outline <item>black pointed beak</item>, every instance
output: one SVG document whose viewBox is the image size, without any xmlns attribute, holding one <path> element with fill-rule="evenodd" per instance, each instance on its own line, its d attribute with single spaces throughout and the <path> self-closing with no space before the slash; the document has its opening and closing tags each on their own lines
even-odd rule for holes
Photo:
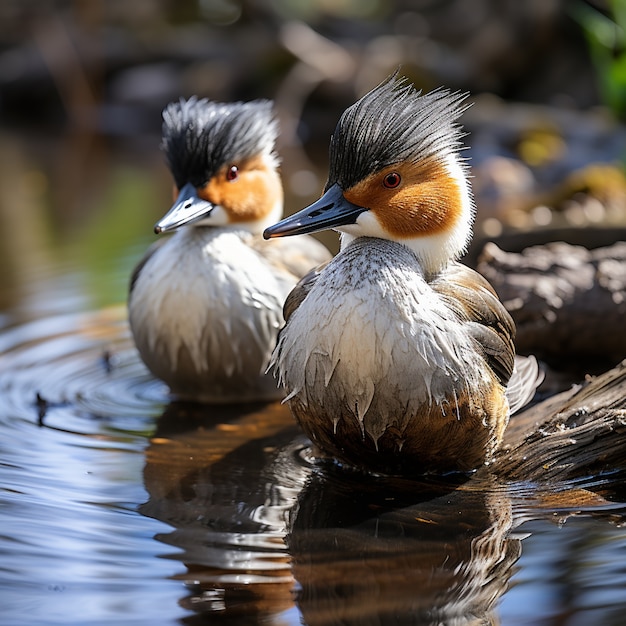
<svg viewBox="0 0 626 626">
<path fill-rule="evenodd" d="M 214 208 L 213 204 L 198 197 L 196 189 L 192 184 L 188 183 L 182 187 L 176 200 L 170 209 L 162 219 L 155 225 L 154 230 L 156 234 L 177 229 L 181 226 L 193 223 L 208 217 Z"/>
<path fill-rule="evenodd" d="M 291 216 L 266 229 L 263 234 L 265 239 L 276 237 L 312 233 L 341 226 L 355 223 L 359 215 L 368 209 L 353 204 L 346 200 L 339 185 L 333 184 L 319 200 Z"/>
</svg>

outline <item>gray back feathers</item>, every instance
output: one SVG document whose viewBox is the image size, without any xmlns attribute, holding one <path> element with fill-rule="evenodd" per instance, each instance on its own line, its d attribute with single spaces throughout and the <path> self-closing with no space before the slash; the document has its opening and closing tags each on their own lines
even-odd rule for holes
<svg viewBox="0 0 626 626">
<path fill-rule="evenodd" d="M 337 182 L 342 189 L 348 189 L 367 176 L 396 163 L 441 157 L 459 149 L 462 132 L 456 121 L 467 108 L 462 104 L 467 94 L 452 93 L 444 89 L 438 89 L 424 95 L 396 73 L 388 78 L 346 110 L 341 117 L 331 140 L 329 178 L 326 189 Z"/>
<path fill-rule="evenodd" d="M 163 112 L 163 136 L 162 145 L 168 165 L 179 188 L 188 182 L 197 187 L 204 186 L 220 167 L 263 153 L 271 153 L 278 133 L 277 123 L 272 114 L 272 103 L 263 99 L 250 102 L 220 103 L 193 97 L 169 104 Z"/>
</svg>

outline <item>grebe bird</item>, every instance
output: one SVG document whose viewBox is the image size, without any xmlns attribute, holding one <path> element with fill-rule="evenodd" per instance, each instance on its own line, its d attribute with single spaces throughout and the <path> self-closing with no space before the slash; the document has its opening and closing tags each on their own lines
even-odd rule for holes
<svg viewBox="0 0 626 626">
<path fill-rule="evenodd" d="M 464 95 L 438 89 L 424 96 L 405 80 L 393 75 L 343 112 L 331 140 L 329 175 L 323 196 L 316 203 L 266 229 L 263 236 L 270 238 L 334 229 L 341 232 L 341 251 L 329 264 L 303 278 L 285 302 L 285 323 L 270 364 L 288 393 L 286 399 L 296 419 L 320 451 L 350 465 L 382 473 L 468 472 L 491 461 L 511 413 L 531 398 L 541 378 L 536 361 L 514 356 L 514 323 L 485 278 L 457 261 L 470 241 L 474 212 L 466 165 L 459 155 L 461 131 L 456 121 L 464 110 Z"/>
<path fill-rule="evenodd" d="M 128 306 L 130 326 L 139 354 L 151 372 L 167 384 L 176 397 L 222 403 L 272 399 L 282 396 L 274 378 L 264 374 L 282 322 L 282 305 L 289 291 L 310 268 L 331 257 L 325 247 L 309 237 L 299 238 L 289 246 L 268 246 L 261 236 L 263 229 L 282 217 L 283 191 L 273 148 L 278 130 L 269 101 L 219 103 L 193 97 L 169 105 L 163 112 L 163 149 L 175 183 L 175 201 L 170 211 L 155 225 L 155 233 L 176 232 L 153 245 L 132 273 Z"/>
</svg>

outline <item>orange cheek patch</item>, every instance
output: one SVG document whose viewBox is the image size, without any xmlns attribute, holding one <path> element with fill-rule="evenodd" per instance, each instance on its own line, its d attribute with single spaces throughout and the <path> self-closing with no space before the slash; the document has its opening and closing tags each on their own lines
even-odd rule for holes
<svg viewBox="0 0 626 626">
<path fill-rule="evenodd" d="M 198 189 L 199 197 L 222 207 L 229 216 L 229 222 L 234 223 L 252 221 L 262 218 L 270 212 L 283 197 L 282 185 L 278 173 L 268 168 L 261 160 L 255 160 L 241 165 L 239 169 L 239 177 L 233 181 L 226 180 L 226 172 L 230 169 L 230 165 L 221 170 L 202 188 Z"/>
<path fill-rule="evenodd" d="M 371 209 L 384 229 L 394 237 L 403 238 L 438 234 L 444 232 L 460 219 L 462 214 L 461 191 L 458 183 L 441 164 L 435 162 L 409 167 L 402 165 L 368 177 L 344 193 L 345 198 L 355 204 Z M 397 189 L 386 189 L 381 182 L 388 171 L 397 171 L 402 177 L 402 182 Z"/>
</svg>

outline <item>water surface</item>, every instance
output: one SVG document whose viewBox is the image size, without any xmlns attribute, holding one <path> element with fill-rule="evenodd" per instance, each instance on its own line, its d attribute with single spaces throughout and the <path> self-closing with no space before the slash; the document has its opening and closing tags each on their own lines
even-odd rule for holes
<svg viewBox="0 0 626 626">
<path fill-rule="evenodd" d="M 2 315 L 0 335 L 0 618 L 1 624 L 295 624 L 506 624 L 621 624 L 626 606 L 626 530 L 622 527 L 626 497 L 622 475 L 593 477 L 568 485 L 502 484 L 486 473 L 467 481 L 413 481 L 363 476 L 316 460 L 285 407 L 278 404 L 211 407 L 172 402 L 165 387 L 147 374 L 130 341 L 123 304 L 94 308 L 80 274 L 68 268 L 32 275 L 22 298 Z M 134 258 L 130 257 L 110 271 L 121 293 Z"/>
</svg>

